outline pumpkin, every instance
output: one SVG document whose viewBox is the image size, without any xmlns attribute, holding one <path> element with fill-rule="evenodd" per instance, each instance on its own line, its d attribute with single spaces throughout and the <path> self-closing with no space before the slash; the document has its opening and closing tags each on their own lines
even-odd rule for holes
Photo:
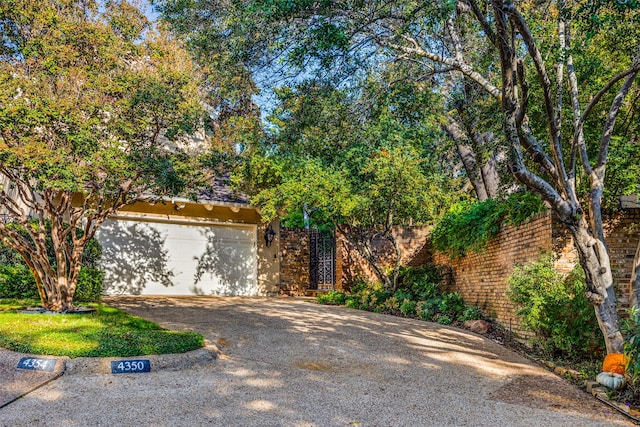
<svg viewBox="0 0 640 427">
<path fill-rule="evenodd" d="M 616 390 L 620 389 L 625 386 L 626 381 L 624 376 L 616 373 L 610 372 L 602 372 L 596 376 L 596 380 L 598 383 L 612 389 Z"/>
<path fill-rule="evenodd" d="M 622 354 L 618 353 L 611 353 L 606 356 L 604 360 L 602 368 L 602 372 L 611 372 L 623 375 L 625 374 L 625 368 L 628 358 Z"/>
</svg>

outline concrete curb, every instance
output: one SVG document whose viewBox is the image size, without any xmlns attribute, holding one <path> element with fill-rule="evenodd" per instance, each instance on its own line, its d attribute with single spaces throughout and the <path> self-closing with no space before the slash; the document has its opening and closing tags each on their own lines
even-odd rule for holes
<svg viewBox="0 0 640 427">
<path fill-rule="evenodd" d="M 0 384 L 0 408 L 8 405 L 20 398 L 53 381 L 64 375 L 112 374 L 111 361 L 142 360 L 149 360 L 152 372 L 163 370 L 170 370 L 175 371 L 196 366 L 202 366 L 212 363 L 218 359 L 220 352 L 218 348 L 213 344 L 206 342 L 203 348 L 183 353 L 139 356 L 133 357 L 112 357 L 108 358 L 86 357 L 71 359 L 65 356 L 51 356 L 24 354 L 0 348 L 0 376 L 3 380 Z M 17 368 L 18 362 L 25 357 L 56 359 L 56 364 L 52 372 L 23 370 Z"/>
<path fill-rule="evenodd" d="M 66 367 L 66 361 L 70 359 L 66 357 L 36 356 L 16 352 L 0 348 L 0 378 L 3 378 L 0 382 L 0 408 L 5 406 L 31 392 L 62 376 Z M 38 358 L 55 359 L 56 363 L 52 371 L 43 371 L 37 370 L 19 369 L 18 365 L 22 358 L 27 358 L 29 357 Z"/>
<path fill-rule="evenodd" d="M 103 358 L 83 357 L 66 360 L 66 364 L 65 375 L 91 374 L 111 374 L 111 362 L 115 361 L 138 360 L 145 359 L 150 361 L 152 372 L 160 370 L 178 370 L 192 367 L 205 365 L 213 362 L 218 358 L 219 350 L 214 344 L 206 344 L 205 347 L 184 353 L 176 354 L 150 355 L 130 357 L 115 357 Z"/>
</svg>

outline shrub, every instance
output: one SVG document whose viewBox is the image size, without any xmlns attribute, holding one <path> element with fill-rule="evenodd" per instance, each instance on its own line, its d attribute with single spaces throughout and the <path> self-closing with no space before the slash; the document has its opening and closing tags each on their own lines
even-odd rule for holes
<svg viewBox="0 0 640 427">
<path fill-rule="evenodd" d="M 477 307 L 473 306 L 468 306 L 464 311 L 462 315 L 459 319 L 462 322 L 464 322 L 472 320 L 480 320 L 484 318 L 484 316 L 481 310 Z"/>
<path fill-rule="evenodd" d="M 398 299 L 394 296 L 392 296 L 380 303 L 380 307 L 382 311 L 391 312 L 398 312 L 400 308 L 400 301 L 402 301 Z"/>
<path fill-rule="evenodd" d="M 604 346 L 603 340 L 592 305 L 585 296 L 586 286 L 582 269 L 578 265 L 567 277 L 562 277 L 554 268 L 552 255 L 545 255 L 539 260 L 529 263 L 522 267 L 516 267 L 507 280 L 509 287 L 506 295 L 516 306 L 524 328 L 535 333 L 537 338 L 530 340 L 533 345 L 555 357 L 563 357 L 574 359 L 593 356 L 593 350 Z"/>
<path fill-rule="evenodd" d="M 406 290 L 400 289 L 393 294 L 393 296 L 397 301 L 401 302 L 407 299 L 409 300 L 413 299 L 413 297 L 412 293 Z"/>
<path fill-rule="evenodd" d="M 39 297 L 33 274 L 27 266 L 19 263 L 7 265 L 0 265 L 0 298 L 31 299 L 38 299 Z"/>
<path fill-rule="evenodd" d="M 454 293 L 443 294 L 439 309 L 441 313 L 453 319 L 457 319 L 463 312 L 466 308 L 466 305 L 463 299 L 459 294 L 454 292 Z"/>
<path fill-rule="evenodd" d="M 438 293 L 438 285 L 442 279 L 441 267 L 431 264 L 418 267 L 401 267 L 398 278 L 398 288 L 410 292 L 415 300 L 426 300 L 435 297 Z"/>
<path fill-rule="evenodd" d="M 432 319 L 432 314 L 426 307 L 426 302 L 422 301 L 419 301 L 416 306 L 416 314 L 419 319 L 425 321 L 431 321 Z"/>
<path fill-rule="evenodd" d="M 453 321 L 450 317 L 444 314 L 442 314 L 437 316 L 437 323 L 439 324 L 446 325 L 450 325 Z"/>
<path fill-rule="evenodd" d="M 416 301 L 408 300 L 410 299 L 405 299 L 400 305 L 400 311 L 403 315 L 408 316 L 415 316 L 417 303 Z"/>
<path fill-rule="evenodd" d="M 418 317 L 422 320 L 429 321 L 434 321 L 435 317 L 440 313 L 440 309 L 442 302 L 442 296 L 438 296 L 425 301 L 418 305 L 417 310 Z"/>
<path fill-rule="evenodd" d="M 345 306 L 351 308 L 359 308 L 360 303 L 360 299 L 358 295 L 347 295 L 345 301 Z"/>
<path fill-rule="evenodd" d="M 469 309 L 461 296 L 457 293 L 449 293 L 439 294 L 438 289 L 442 276 L 440 268 L 434 265 L 426 265 L 419 267 L 403 267 L 400 272 L 398 285 L 398 289 L 393 293 L 379 284 L 369 283 L 362 279 L 358 279 L 350 288 L 351 295 L 345 296 L 341 302 L 349 307 L 378 312 L 401 314 L 408 317 L 416 317 L 425 321 L 434 321 L 449 325 L 457 321 L 483 318 L 478 308 Z M 319 302 L 326 303 L 331 298 L 327 295 L 318 295 Z"/>
<path fill-rule="evenodd" d="M 346 298 L 346 294 L 339 291 L 332 290 L 324 294 L 317 294 L 317 300 L 318 304 L 342 305 L 344 305 Z"/>
<path fill-rule="evenodd" d="M 30 270 L 23 264 L 14 264 L 9 266 L 0 266 L 0 298 L 31 299 L 40 299 L 34 277 Z M 90 268 L 82 267 L 80 272 L 74 297 L 74 302 L 98 302 L 101 298 L 103 290 L 104 271 Z"/>
<path fill-rule="evenodd" d="M 83 267 L 80 271 L 76 290 L 74 296 L 74 301 L 83 302 L 98 302 L 101 298 L 103 292 L 103 288 L 105 272 L 102 270 L 87 267 Z"/>
</svg>

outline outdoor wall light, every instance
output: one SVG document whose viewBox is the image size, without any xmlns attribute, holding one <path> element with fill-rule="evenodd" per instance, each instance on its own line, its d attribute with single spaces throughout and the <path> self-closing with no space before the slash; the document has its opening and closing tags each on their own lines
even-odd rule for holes
<svg viewBox="0 0 640 427">
<path fill-rule="evenodd" d="M 269 225 L 265 231 L 264 239 L 267 247 L 270 247 L 275 237 L 276 233 L 273 229 L 270 223 Z"/>
</svg>

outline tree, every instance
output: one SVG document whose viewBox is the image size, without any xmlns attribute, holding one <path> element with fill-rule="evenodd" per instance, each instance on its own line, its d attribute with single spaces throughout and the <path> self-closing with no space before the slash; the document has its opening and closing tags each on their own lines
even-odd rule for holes
<svg viewBox="0 0 640 427">
<path fill-rule="evenodd" d="M 140 11 L 126 1 L 62 1 L 8 0 L 0 4 L 0 25 L 2 36 L 0 47 L 0 206 L 4 213 L 4 221 L 0 222 L 1 240 L 19 253 L 34 274 L 42 305 L 51 310 L 66 310 L 73 307 L 73 298 L 80 269 L 83 249 L 108 215 L 143 196 L 174 194 L 190 187 L 194 150 L 183 137 L 201 128 L 203 118 L 197 69 L 178 41 L 162 30 L 155 30 Z M 46 245 L 48 228 L 55 259 L 49 259 Z"/>
<path fill-rule="evenodd" d="M 578 19 L 581 15 L 581 2 L 544 2 L 548 15 L 542 16 L 532 2 L 525 1 L 516 3 L 494 0 L 490 2 L 468 1 L 469 11 L 465 14 L 451 12 L 442 22 L 448 29 L 453 56 L 444 56 L 404 32 L 380 41 L 390 48 L 414 57 L 448 65 L 482 87 L 500 103 L 500 118 L 506 142 L 510 149 L 509 158 L 510 170 L 517 180 L 542 197 L 551 207 L 571 234 L 586 276 L 588 298 L 594 306 L 600 327 L 604 334 L 608 352 L 621 352 L 623 340 L 618 326 L 613 279 L 603 229 L 601 203 L 610 144 L 618 116 L 640 69 L 640 52 L 636 33 L 626 45 L 627 54 L 620 50 L 619 68 L 603 85 L 584 75 L 578 76 L 574 53 L 590 41 L 585 39 L 587 32 Z M 457 49 L 459 30 L 468 21 L 467 14 L 479 25 L 498 55 L 499 73 L 480 75 L 478 66 Z M 602 113 L 600 131 L 595 123 L 586 131 L 586 124 L 601 100 L 610 106 Z M 590 185 L 583 200 L 578 192 L 578 182 L 582 175 Z M 570 127 L 563 120 L 565 99 L 570 102 Z M 638 12 L 624 9 L 626 20 L 636 19 Z M 533 100 L 536 94 L 543 107 L 542 111 L 535 111 Z M 544 29 L 555 38 L 550 44 L 542 37 Z M 598 49 L 597 42 L 603 43 L 596 34 L 591 46 Z M 603 9 L 594 11 L 601 15 L 608 11 L 606 4 Z M 586 138 L 597 138 L 600 142 L 593 144 Z M 538 88 L 535 94 L 530 87 L 535 84 Z M 581 92 L 595 90 L 587 96 Z M 586 60 L 588 54 L 584 53 L 580 59 Z M 613 90 L 614 96 L 604 96 Z M 556 70 L 553 76 L 548 70 Z M 535 34 L 537 28 L 542 34 Z"/>
<path fill-rule="evenodd" d="M 617 120 L 621 112 L 629 111 L 629 95 L 640 69 L 638 7 L 636 2 L 564 0 L 478 0 L 419 2 L 398 1 L 314 2 L 245 0 L 226 10 L 211 8 L 208 2 L 192 1 L 188 3 L 167 0 L 160 3 L 172 6 L 174 14 L 205 10 L 221 24 L 242 52 L 255 54 L 255 66 L 273 63 L 276 59 L 311 70 L 324 67 L 326 76 L 354 65 L 361 68 L 386 61 L 407 61 L 423 67 L 425 79 L 430 79 L 442 93 L 450 96 L 451 106 L 470 83 L 485 95 L 478 98 L 461 97 L 485 112 L 494 111 L 493 120 L 499 127 L 499 139 L 507 150 L 505 160 L 513 177 L 548 203 L 571 234 L 586 276 L 587 294 L 594 307 L 609 352 L 621 352 L 622 337 L 618 327 L 615 293 L 602 222 L 602 198 L 612 137 L 618 132 Z M 579 192 L 586 182 L 586 193 Z"/>
<path fill-rule="evenodd" d="M 397 85 L 390 92 L 382 81 L 371 79 L 354 95 L 332 87 L 306 83 L 294 89 L 283 88 L 279 92 L 281 101 L 275 113 L 270 117 L 271 131 L 267 140 L 254 152 L 244 179 L 251 186 L 247 189 L 254 194 L 252 202 L 261 207 L 263 218 L 269 219 L 280 214 L 286 215 L 304 209 L 318 222 L 338 230 L 357 250 L 385 287 L 395 290 L 403 253 L 392 228 L 399 225 L 423 224 L 433 221 L 444 204 L 456 194 L 455 187 L 444 177 L 434 141 L 439 133 L 437 124 L 425 110 L 415 108 L 417 98 L 419 106 L 434 96 L 428 89 L 414 84 Z M 374 243 L 378 239 L 387 240 L 393 251 L 391 267 L 387 270 L 375 252 Z"/>
<path fill-rule="evenodd" d="M 412 15 L 410 2 L 357 1 L 345 3 L 297 1 L 270 1 L 256 0 L 211 2 L 204 0 L 154 0 L 154 4 L 175 30 L 182 34 L 203 53 L 202 57 L 207 60 L 207 51 L 229 51 L 227 56 L 216 55 L 216 62 L 224 59 L 227 69 L 239 69 L 238 79 L 243 79 L 249 70 L 265 91 L 283 84 L 291 84 L 313 75 L 338 86 L 366 69 L 375 71 L 382 64 L 395 60 L 376 46 L 377 32 L 386 29 L 384 20 L 391 16 Z M 428 105 L 431 110 L 438 109 L 443 116 L 440 125 L 453 142 L 460 162 L 460 170 L 465 172 L 478 199 L 483 200 L 497 195 L 503 188 L 502 177 L 506 172 L 501 164 L 504 150 L 498 148 L 501 141 L 495 138 L 498 128 L 484 127 L 491 122 L 474 117 L 479 105 L 473 101 L 485 96 L 469 81 L 464 82 L 448 67 L 426 67 L 415 61 L 412 73 L 402 77 L 446 86 L 448 91 L 455 95 L 455 102 Z M 469 42 L 470 49 L 478 59 L 484 56 L 481 43 Z M 415 8 L 420 11 L 414 18 L 426 20 L 432 8 L 419 5 Z M 447 75 L 447 81 L 442 83 L 443 75 Z"/>
</svg>

